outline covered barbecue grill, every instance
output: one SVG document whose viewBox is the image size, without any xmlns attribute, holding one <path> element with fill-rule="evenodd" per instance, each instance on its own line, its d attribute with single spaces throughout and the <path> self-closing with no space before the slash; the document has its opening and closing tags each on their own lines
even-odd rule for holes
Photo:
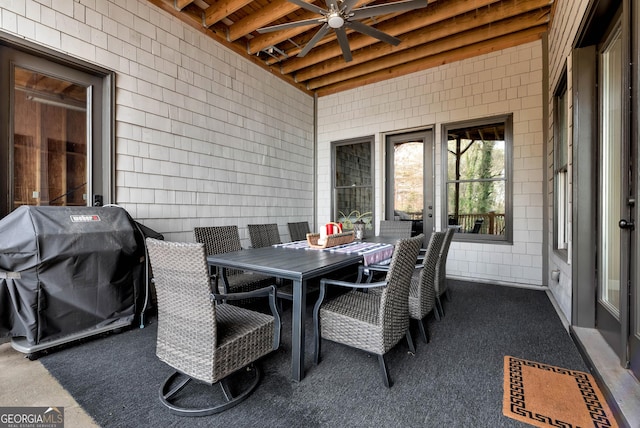
<svg viewBox="0 0 640 428">
<path fill-rule="evenodd" d="M 0 220 L 0 337 L 12 337 L 12 346 L 20 352 L 31 353 L 66 342 L 131 325 L 141 313 L 146 299 L 146 291 L 144 238 L 138 227 L 125 210 L 119 207 L 86 207 L 22 206 Z"/>
</svg>

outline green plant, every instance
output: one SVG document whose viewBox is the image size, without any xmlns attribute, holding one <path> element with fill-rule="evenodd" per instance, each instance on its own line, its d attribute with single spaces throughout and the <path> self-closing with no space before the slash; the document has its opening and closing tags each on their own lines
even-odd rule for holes
<svg viewBox="0 0 640 428">
<path fill-rule="evenodd" d="M 354 228 L 352 224 L 360 220 L 364 222 L 366 230 L 372 228 L 371 222 L 372 218 L 372 212 L 361 212 L 357 210 L 352 210 L 347 216 L 343 211 L 339 211 L 340 220 L 343 225 L 343 230 L 350 230 Z"/>
</svg>

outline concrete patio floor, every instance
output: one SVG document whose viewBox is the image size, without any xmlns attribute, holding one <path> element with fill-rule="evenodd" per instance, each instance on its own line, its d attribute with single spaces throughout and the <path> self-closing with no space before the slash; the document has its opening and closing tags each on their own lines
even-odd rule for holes
<svg viewBox="0 0 640 428">
<path fill-rule="evenodd" d="M 87 413 L 83 410 L 69 393 L 53 378 L 39 361 L 30 361 L 24 354 L 13 349 L 10 342 L 6 343 L 0 343 L 0 398 L 0 407 L 64 407 L 65 427 L 79 427 L 86 428 L 99 427 Z"/>
</svg>

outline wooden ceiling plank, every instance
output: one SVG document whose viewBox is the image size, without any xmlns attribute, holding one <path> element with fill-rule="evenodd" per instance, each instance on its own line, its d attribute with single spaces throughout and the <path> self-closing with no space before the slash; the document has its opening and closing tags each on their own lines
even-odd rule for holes
<svg viewBox="0 0 640 428">
<path fill-rule="evenodd" d="M 384 56 L 375 61 L 371 61 L 333 73 L 327 73 L 315 79 L 308 80 L 307 87 L 311 90 L 343 80 L 349 79 L 376 71 L 390 68 L 403 63 L 449 51 L 480 41 L 487 41 L 501 36 L 505 36 L 532 28 L 546 28 L 546 24 L 541 22 L 535 17 L 530 17 L 525 21 L 518 19 L 513 19 L 506 22 L 471 30 L 431 44 L 417 46 L 399 53 Z M 296 81 L 301 83 L 305 81 L 296 77 Z"/>
<path fill-rule="evenodd" d="M 257 12 L 249 15 L 241 20 L 229 26 L 228 41 L 234 41 L 260 28 L 267 26 L 272 22 L 277 20 L 298 9 L 298 6 L 285 0 L 275 0 Z"/>
<path fill-rule="evenodd" d="M 499 25 L 509 28 L 516 27 L 518 30 L 526 27 L 536 26 L 546 21 L 549 17 L 539 13 L 539 9 L 534 9 L 521 15 L 513 8 L 491 8 L 491 11 L 480 15 L 468 15 L 455 19 L 455 26 L 449 21 L 426 27 L 405 35 L 403 43 L 395 47 L 381 43 L 375 44 L 368 49 L 360 52 L 354 52 L 353 59 L 348 65 L 338 57 L 331 59 L 325 59 L 320 63 L 316 62 L 309 67 L 296 73 L 296 80 L 301 82 L 312 79 L 325 74 L 352 67 L 418 46 L 426 44 L 433 44 L 439 41 L 450 39 L 460 34 L 489 25 L 495 26 Z M 288 74 L 289 69 L 284 65 L 280 68 L 283 73 Z M 528 0 L 530 4 L 541 0 Z"/>
<path fill-rule="evenodd" d="M 254 0 L 220 0 L 213 4 L 206 9 L 204 23 L 206 27 L 209 27 L 235 12 L 245 6 L 251 3 Z"/>
<path fill-rule="evenodd" d="M 372 73 L 318 88 L 314 93 L 319 97 L 326 96 L 367 85 L 398 77 L 462 60 L 524 44 L 540 39 L 542 33 L 547 32 L 546 25 L 539 28 L 526 30 L 519 34 L 508 35 L 462 47 L 452 51 L 442 53 L 429 57 L 399 65 L 390 69 L 377 71 Z"/>
</svg>

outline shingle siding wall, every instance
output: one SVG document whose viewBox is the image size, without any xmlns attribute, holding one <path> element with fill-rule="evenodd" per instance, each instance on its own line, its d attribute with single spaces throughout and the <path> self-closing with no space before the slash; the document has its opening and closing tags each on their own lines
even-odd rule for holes
<svg viewBox="0 0 640 428">
<path fill-rule="evenodd" d="M 116 203 L 127 209 L 134 218 L 164 234 L 167 239 L 192 241 L 194 226 L 237 224 L 246 240 L 246 224 L 262 221 L 279 223 L 283 237 L 288 236 L 287 222 L 313 219 L 313 127 L 313 98 L 278 79 L 146 1 L 138 0 L 8 0 L 0 3 L 0 28 L 6 32 L 116 72 L 116 166 Z"/>
<path fill-rule="evenodd" d="M 572 178 L 572 154 L 573 149 L 572 130 L 573 126 L 572 119 L 573 111 L 572 80 L 571 53 L 573 46 L 582 18 L 586 12 L 589 0 L 579 0 L 571 1 L 563 0 L 557 2 L 555 6 L 554 19 L 549 30 L 549 131 L 549 140 L 547 146 L 548 182 L 545 190 L 549 201 L 549 222 L 548 226 L 549 258 L 549 272 L 544 273 L 548 278 L 548 285 L 560 309 L 567 320 L 571 320 L 572 296 L 572 279 L 570 262 L 572 253 L 572 241 L 571 232 L 572 221 L 571 216 L 572 197 L 571 190 L 574 183 L 569 182 L 568 256 L 567 261 L 554 250 L 555 246 L 553 233 L 554 229 L 554 151 L 554 93 L 565 70 L 567 74 L 567 97 L 569 101 L 568 126 L 569 130 L 567 143 L 569 147 L 568 168 L 568 178 Z M 550 278 L 553 270 L 559 271 L 560 275 L 557 281 Z"/>
<path fill-rule="evenodd" d="M 330 142 L 372 134 L 376 136 L 376 165 L 375 190 L 377 219 L 383 218 L 383 133 L 433 126 L 435 134 L 435 172 L 436 228 L 440 230 L 442 201 L 440 144 L 441 124 L 512 113 L 514 129 L 513 168 L 513 203 L 514 245 L 486 244 L 453 242 L 447 263 L 448 276 L 477 280 L 539 286 L 543 284 L 542 260 L 543 254 L 543 155 L 542 42 L 538 41 L 516 47 L 434 68 L 402 77 L 329 96 L 318 98 L 318 214 L 320 224 L 330 220 L 331 183 L 330 176 Z"/>
</svg>

